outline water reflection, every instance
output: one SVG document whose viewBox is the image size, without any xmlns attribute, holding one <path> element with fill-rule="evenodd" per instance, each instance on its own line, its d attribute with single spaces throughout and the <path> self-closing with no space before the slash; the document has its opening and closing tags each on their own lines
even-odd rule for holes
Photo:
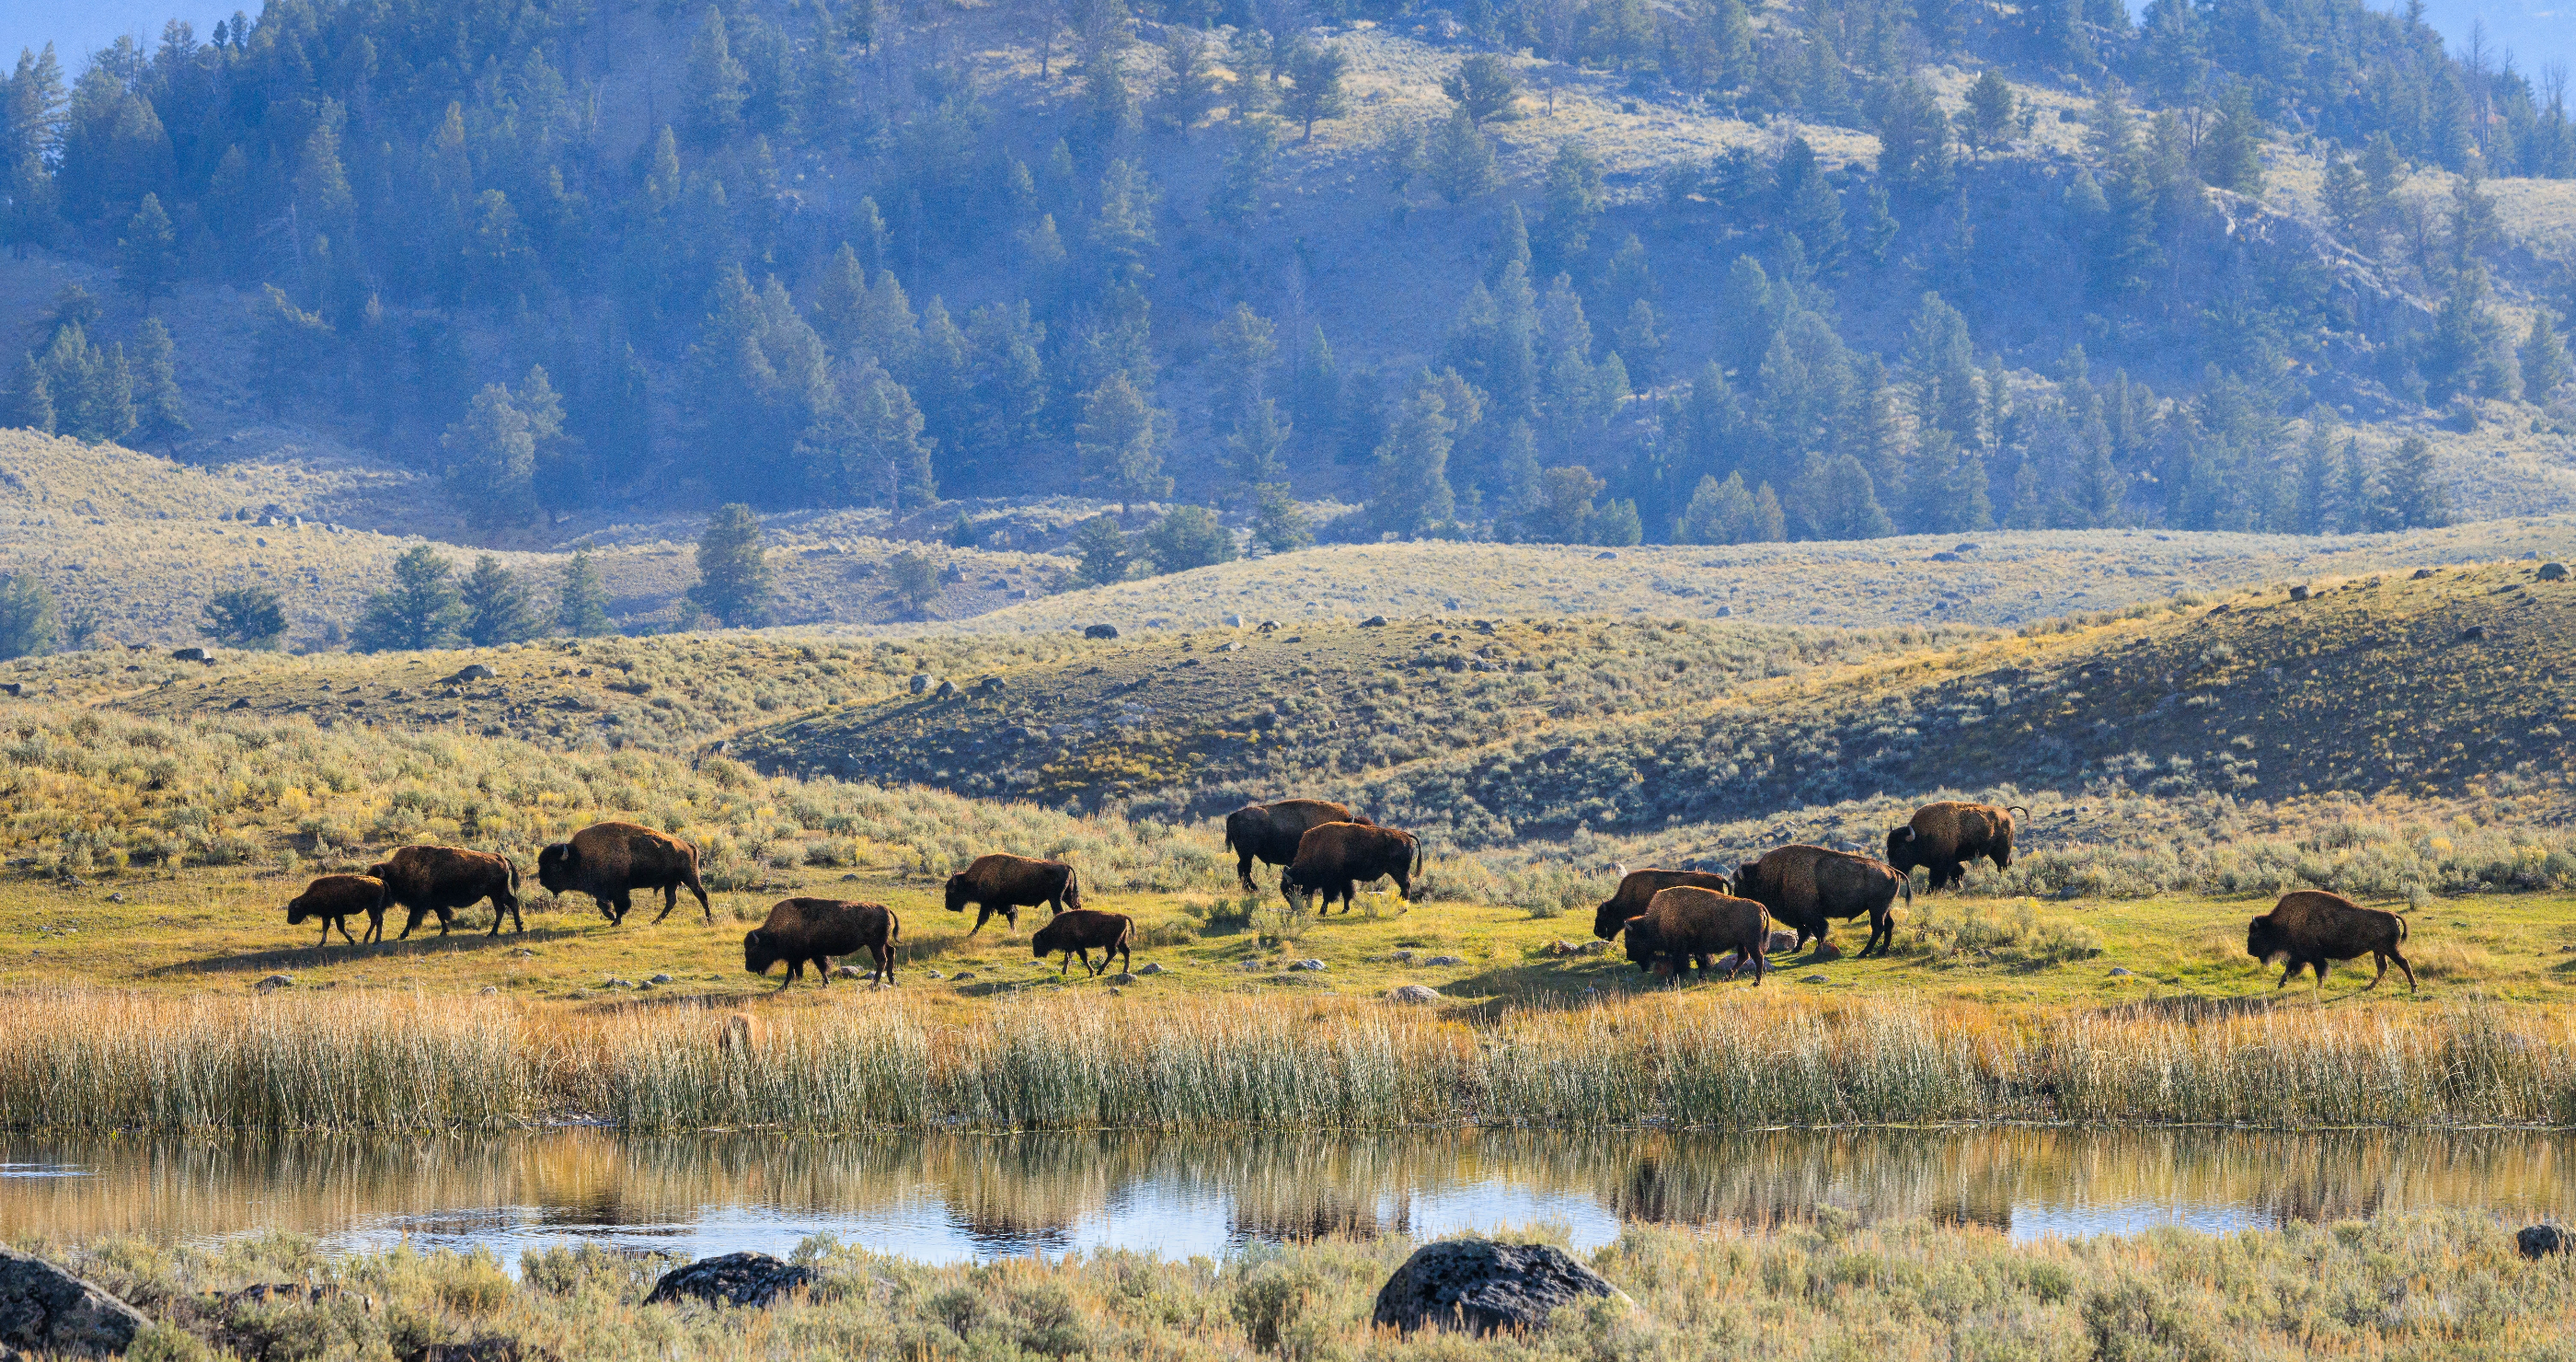
<svg viewBox="0 0 2576 1362">
<path fill-rule="evenodd" d="M 2090 1132 L 2011 1129 L 1730 1134 L 1414 1133 L 1371 1137 L 1190 1139 L 1113 1134 L 822 1138 L 772 1134 L 645 1139 L 585 1128 L 515 1136 L 209 1141 L 0 1139 L 0 1239 L 38 1232 L 65 1241 L 127 1232 L 205 1238 L 273 1227 L 319 1236 L 336 1248 L 490 1245 L 509 1259 L 533 1247 L 584 1240 L 697 1255 L 751 1247 L 780 1253 L 817 1231 L 911 1258 L 953 1261 L 1114 1246 L 1177 1255 L 1220 1252 L 1248 1241 L 1380 1233 L 1420 1236 L 1557 1221 L 1584 1247 L 1613 1239 L 1621 1222 L 1778 1224 L 1832 1208 L 1863 1221 L 1918 1218 L 1989 1226 L 2021 1238 L 2133 1230 L 2164 1222 L 2218 1231 L 2296 1219 L 2333 1220 L 2438 1204 L 2547 1215 L 2576 1205 L 2565 1167 L 2568 1136 L 2534 1133 L 2280 1135 L 2201 1131 Z"/>
</svg>

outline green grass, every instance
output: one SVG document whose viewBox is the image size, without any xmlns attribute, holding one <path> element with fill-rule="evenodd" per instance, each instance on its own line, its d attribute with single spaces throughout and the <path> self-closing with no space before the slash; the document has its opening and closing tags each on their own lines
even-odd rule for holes
<svg viewBox="0 0 2576 1362">
<path fill-rule="evenodd" d="M 260 1235 L 184 1247 L 117 1238 L 68 1251 L 69 1263 L 156 1317 L 148 1356 L 174 1360 L 226 1354 L 337 1358 L 413 1354 L 431 1344 L 500 1338 L 559 1357 L 1149 1357 L 1622 1358 L 1944 1356 L 2182 1360 L 2233 1356 L 2559 1357 L 2576 1320 L 2576 1291 L 2562 1262 L 2519 1259 L 2507 1227 L 2484 1215 L 2428 1213 L 2213 1236 L 2171 1231 L 2018 1245 L 1992 1229 L 1911 1222 L 1864 1226 L 1823 1211 L 1812 1221 L 1686 1229 L 1634 1224 L 1587 1261 L 1628 1298 L 1563 1311 L 1541 1332 L 1485 1343 L 1434 1333 L 1402 1338 L 1369 1325 L 1376 1290 L 1414 1245 L 1401 1236 L 1258 1247 L 1222 1261 L 1162 1259 L 1123 1251 L 945 1267 L 905 1262 L 816 1237 L 794 1255 L 819 1271 L 816 1287 L 763 1311 L 642 1304 L 657 1275 L 677 1260 L 583 1247 L 531 1254 L 515 1283 L 490 1256 L 413 1251 L 336 1257 L 293 1235 Z M 227 1293 L 280 1280 L 330 1287 L 318 1300 L 250 1301 Z"/>
</svg>

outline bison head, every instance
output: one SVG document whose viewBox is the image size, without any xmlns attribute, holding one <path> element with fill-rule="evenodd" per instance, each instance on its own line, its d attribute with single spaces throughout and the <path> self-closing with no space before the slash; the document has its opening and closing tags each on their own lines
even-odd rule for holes
<svg viewBox="0 0 2576 1362">
<path fill-rule="evenodd" d="M 578 864 L 578 850 L 570 843 L 551 844 L 542 850 L 538 859 L 538 878 L 542 887 L 550 894 L 560 895 L 574 888 Z"/>
<path fill-rule="evenodd" d="M 370 866 L 361 874 L 391 884 L 393 877 L 393 866 L 391 862 L 382 862 Z"/>
<path fill-rule="evenodd" d="M 952 912 L 962 912 L 971 897 L 971 887 L 967 876 L 963 871 L 949 877 L 945 884 L 945 907 Z"/>
<path fill-rule="evenodd" d="M 1294 864 L 1282 870 L 1280 883 L 1281 892 L 1295 911 L 1305 912 L 1315 887 L 1305 884 L 1298 876 Z"/>
<path fill-rule="evenodd" d="M 1888 832 L 1886 840 L 1888 864 L 1902 874 L 1907 874 L 1918 865 L 1925 864 L 1914 855 L 1916 835 L 1911 825 Z"/>
<path fill-rule="evenodd" d="M 1041 959 L 1049 955 L 1074 948 L 1062 939 L 1070 934 L 1070 927 L 1059 920 L 1051 920 L 1048 924 L 1035 932 L 1032 937 L 1032 951 L 1034 957 Z"/>
<path fill-rule="evenodd" d="M 1629 918 L 1624 924 L 1627 957 L 1644 971 L 1653 971 L 1655 959 L 1661 951 L 1657 933 L 1644 916 Z"/>
<path fill-rule="evenodd" d="M 2289 943 L 2285 941 L 2279 928 L 2268 914 L 2253 918 L 2249 923 L 2247 939 L 2247 953 L 2257 960 L 2267 962 L 2290 949 Z"/>
<path fill-rule="evenodd" d="M 746 933 L 744 940 L 744 957 L 746 970 L 757 975 L 765 975 L 766 971 L 779 960 L 780 954 L 765 929 L 756 929 Z"/>
<path fill-rule="evenodd" d="M 286 904 L 287 924 L 292 925 L 299 925 L 308 919 L 310 912 L 308 904 L 308 896 L 299 896 Z"/>
<path fill-rule="evenodd" d="M 1625 925 L 1624 907 L 1614 892 L 1613 897 L 1597 905 L 1593 930 L 1596 938 L 1606 941 L 1617 936 Z"/>
</svg>

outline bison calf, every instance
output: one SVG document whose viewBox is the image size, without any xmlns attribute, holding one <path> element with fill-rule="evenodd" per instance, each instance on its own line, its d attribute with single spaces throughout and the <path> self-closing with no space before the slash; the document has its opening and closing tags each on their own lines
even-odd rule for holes
<svg viewBox="0 0 2576 1362">
<path fill-rule="evenodd" d="M 2365 989 L 2377 987 L 2392 960 L 2404 973 L 2412 993 L 2417 983 L 2400 947 L 2409 935 L 2407 921 L 2393 912 L 2360 907 L 2342 896 L 2325 891 L 2303 890 L 2284 895 L 2270 913 L 2251 919 L 2247 937 L 2247 953 L 2264 963 L 2286 955 L 2288 963 L 2275 989 L 2283 987 L 2304 968 L 2313 968 L 2320 989 L 2331 964 L 2369 954 L 2377 963 L 2377 972 Z"/>
<path fill-rule="evenodd" d="M 747 933 L 744 939 L 745 969 L 760 976 L 781 959 L 788 964 L 781 991 L 800 978 L 805 962 L 813 962 L 821 986 L 828 987 L 830 957 L 853 955 L 866 950 L 876 967 L 870 980 L 893 984 L 892 958 L 899 936 L 899 917 L 883 904 L 798 897 L 775 903 L 761 927 Z"/>
<path fill-rule="evenodd" d="M 1883 954 L 1893 946 L 1892 904 L 1900 893 L 1912 904 L 1911 877 L 1867 856 L 1810 845 L 1798 844 L 1775 849 L 1738 867 L 1732 887 L 1737 896 L 1761 903 L 1777 921 L 1797 932 L 1797 946 L 1811 937 L 1821 945 L 1826 942 L 1830 921 L 1868 915 L 1872 932 L 1859 957 Z"/>
<path fill-rule="evenodd" d="M 286 906 L 288 924 L 297 925 L 316 916 L 322 920 L 321 933 L 317 945 L 324 944 L 335 924 L 349 945 L 358 943 L 346 930 L 346 917 L 363 912 L 370 923 L 365 940 L 381 941 L 386 904 L 386 887 L 382 880 L 371 876 L 344 874 L 320 876 Z"/>
<path fill-rule="evenodd" d="M 622 924 L 636 892 L 664 891 L 665 907 L 654 920 L 658 924 L 675 908 L 678 890 L 685 887 L 695 895 L 708 922 L 712 922 L 711 902 L 699 878 L 697 853 L 693 847 L 661 832 L 625 822 L 602 822 L 578 831 L 569 842 L 550 845 L 541 851 L 538 861 L 539 882 L 549 893 L 559 895 L 577 891 L 589 894 L 611 924 Z"/>
<path fill-rule="evenodd" d="M 1082 907 L 1077 872 L 1069 863 L 996 853 L 978 857 L 967 869 L 950 876 L 945 885 L 946 910 L 960 913 L 970 902 L 980 909 L 970 938 L 997 912 L 1002 913 L 1011 929 L 1016 930 L 1018 908 L 1045 904 L 1056 914 Z"/>
<path fill-rule="evenodd" d="M 442 937 L 450 932 L 453 911 L 488 898 L 495 908 L 490 935 L 497 936 L 505 915 L 524 933 L 517 894 L 519 875 L 513 863 L 501 855 L 449 847 L 418 845 L 401 847 L 365 873 L 384 882 L 387 902 L 408 908 L 407 922 L 398 939 L 406 939 L 430 912 L 439 916 Z"/>
<path fill-rule="evenodd" d="M 1255 861 L 1284 867 L 1293 861 L 1304 833 L 1313 827 L 1338 821 L 1371 826 L 1371 820 L 1336 802 L 1306 799 L 1286 799 L 1267 804 L 1249 804 L 1226 816 L 1225 846 L 1237 854 L 1239 879 L 1245 890 L 1257 889 L 1251 873 Z"/>
<path fill-rule="evenodd" d="M 1732 950 L 1737 957 L 1728 974 L 1730 980 L 1749 960 L 1754 968 L 1758 988 L 1766 970 L 1765 949 L 1770 928 L 1768 916 L 1760 903 L 1692 886 L 1677 886 L 1657 892 L 1645 912 L 1624 924 L 1628 958 L 1644 969 L 1668 979 L 1695 964 L 1705 980 L 1715 958 Z"/>
<path fill-rule="evenodd" d="M 2018 806 L 2003 807 L 1945 800 L 1920 807 L 1906 826 L 1889 832 L 1886 839 L 1887 863 L 1904 875 L 1917 866 L 1928 868 L 1929 888 L 1934 891 L 1963 881 L 1966 864 L 1982 858 L 1991 859 L 1998 870 L 2008 869 L 2012 858 L 2016 812 L 2027 817 L 2027 810 Z"/>
<path fill-rule="evenodd" d="M 1367 824 L 1346 822 L 1320 824 L 1301 837 L 1296 855 L 1281 875 L 1282 894 L 1293 908 L 1303 910 L 1311 897 L 1320 897 L 1323 914 L 1337 898 L 1346 914 L 1351 910 L 1357 885 L 1373 883 L 1381 877 L 1392 878 L 1401 899 L 1410 902 L 1410 878 L 1420 870 L 1422 852 L 1418 838 L 1409 832 Z"/>
<path fill-rule="evenodd" d="M 1679 886 L 1699 887 L 1721 893 L 1730 892 L 1730 883 L 1725 875 L 1713 872 L 1648 868 L 1624 873 L 1613 895 L 1597 907 L 1593 929 L 1597 939 L 1608 940 L 1618 936 L 1628 920 L 1643 913 L 1654 896 L 1663 889 Z"/>
<path fill-rule="evenodd" d="M 1133 920 L 1125 914 L 1077 908 L 1060 913 L 1032 935 L 1033 955 L 1039 959 L 1050 953 L 1062 953 L 1065 958 L 1060 968 L 1060 976 L 1067 972 L 1074 956 L 1079 954 L 1093 978 L 1106 971 L 1112 955 L 1120 958 L 1122 973 L 1132 965 Z M 1103 959 L 1098 967 L 1092 967 L 1088 954 L 1091 949 L 1103 950 Z"/>
</svg>

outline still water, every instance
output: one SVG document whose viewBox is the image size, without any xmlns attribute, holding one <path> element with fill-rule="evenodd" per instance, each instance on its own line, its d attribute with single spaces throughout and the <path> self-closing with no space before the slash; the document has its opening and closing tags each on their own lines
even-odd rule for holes
<svg viewBox="0 0 2576 1362">
<path fill-rule="evenodd" d="M 1184 1256 L 1330 1233 L 1438 1234 L 1556 1222 L 1584 1249 L 1611 1241 L 1624 1221 L 1775 1223 L 1833 1210 L 1864 1221 L 1915 1218 L 1990 1225 L 2019 1239 L 2129 1232 L 2170 1223 L 2210 1232 L 2432 1207 L 2482 1208 L 2531 1220 L 2576 1210 L 2576 1136 L 2527 1132 L 2285 1135 L 2173 1130 L 2120 1132 L 1991 1128 L 1730 1134 L 1469 1132 L 1212 1140 L 1118 1134 L 821 1138 L 776 1134 L 641 1139 L 589 1128 L 507 1136 L 380 1139 L 159 1140 L 0 1138 L 0 1241 L 31 1233 L 66 1242 L 133 1233 L 202 1240 L 272 1228 L 316 1236 L 333 1249 L 489 1247 L 510 1263 L 532 1249 L 583 1242 L 696 1257 L 749 1248 L 784 1254 L 812 1233 L 915 1259 L 945 1262 L 1115 1247 Z"/>
</svg>

